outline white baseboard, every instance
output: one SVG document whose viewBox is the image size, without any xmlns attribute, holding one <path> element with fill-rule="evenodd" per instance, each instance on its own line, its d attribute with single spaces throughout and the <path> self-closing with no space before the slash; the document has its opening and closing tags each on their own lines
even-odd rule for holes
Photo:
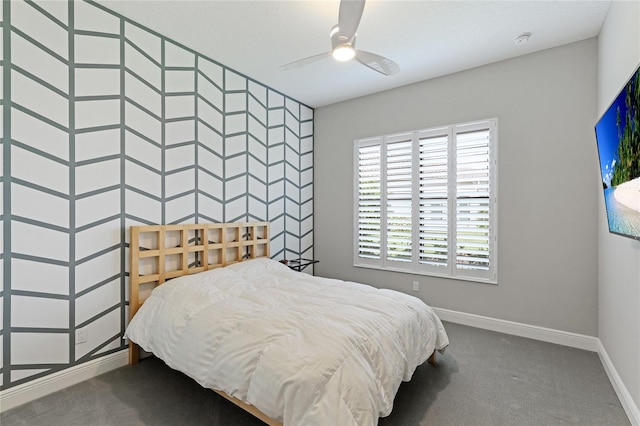
<svg viewBox="0 0 640 426">
<path fill-rule="evenodd" d="M 595 337 L 536 326 L 493 318 L 438 308 L 433 308 L 436 313 L 442 320 L 508 334 L 571 347 L 597 352 L 599 339 Z"/>
<path fill-rule="evenodd" d="M 536 326 L 460 312 L 438 308 L 433 308 L 441 320 L 513 335 L 590 351 L 597 352 L 611 383 L 632 426 L 640 426 L 640 410 L 622 381 L 599 338 Z"/>
<path fill-rule="evenodd" d="M 123 350 L 52 374 L 8 389 L 0 392 L 0 412 L 2 412 L 73 385 L 120 367 L 127 365 L 128 361 L 128 350 Z"/>
<path fill-rule="evenodd" d="M 640 426 L 640 410 L 634 401 L 619 375 L 601 341 L 598 339 L 598 353 L 605 370 L 620 401 L 632 425 L 633 426 Z"/>
</svg>

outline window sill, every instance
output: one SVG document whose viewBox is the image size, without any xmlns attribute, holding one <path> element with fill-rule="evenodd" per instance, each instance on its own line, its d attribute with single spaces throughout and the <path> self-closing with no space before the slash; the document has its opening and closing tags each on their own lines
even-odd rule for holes
<svg viewBox="0 0 640 426">
<path fill-rule="evenodd" d="M 402 273 L 414 275 L 429 276 L 440 278 L 452 279 L 453 280 L 473 282 L 477 283 L 494 285 L 498 285 L 497 278 L 491 279 L 487 279 L 478 277 L 460 276 L 453 276 L 446 274 L 441 274 L 425 271 L 418 271 L 400 268 L 386 267 L 382 267 L 375 265 L 354 263 L 353 266 L 359 268 L 373 269 L 397 273 Z"/>
</svg>

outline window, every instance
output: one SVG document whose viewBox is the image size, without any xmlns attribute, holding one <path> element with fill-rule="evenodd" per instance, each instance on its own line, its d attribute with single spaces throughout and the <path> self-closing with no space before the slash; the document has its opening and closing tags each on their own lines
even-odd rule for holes
<svg viewBox="0 0 640 426">
<path fill-rule="evenodd" d="M 355 248 L 354 265 L 359 266 L 495 283 L 497 246 L 496 229 L 497 208 L 496 181 L 497 119 L 355 140 Z"/>
</svg>

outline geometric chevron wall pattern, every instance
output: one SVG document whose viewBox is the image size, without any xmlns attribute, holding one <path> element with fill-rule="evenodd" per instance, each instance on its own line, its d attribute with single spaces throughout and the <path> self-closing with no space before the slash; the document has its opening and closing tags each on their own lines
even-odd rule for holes
<svg viewBox="0 0 640 426">
<path fill-rule="evenodd" d="M 83 1 L 56 2 L 4 1 L 2 9 L 1 55 L 2 123 L 1 261 L 0 268 L 3 284 L 0 294 L 1 323 L 0 379 L 3 390 L 123 349 L 122 335 L 128 318 L 128 227 L 140 224 L 257 221 L 271 221 L 271 252 L 274 258 L 313 257 L 313 109 L 96 4 Z M 86 329 L 89 341 L 77 345 L 76 329 Z"/>
</svg>

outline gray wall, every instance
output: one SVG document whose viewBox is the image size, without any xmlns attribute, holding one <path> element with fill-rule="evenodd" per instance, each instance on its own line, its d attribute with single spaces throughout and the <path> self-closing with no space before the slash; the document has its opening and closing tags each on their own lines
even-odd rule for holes
<svg viewBox="0 0 640 426">
<path fill-rule="evenodd" d="M 315 254 L 320 261 L 315 274 L 367 283 L 416 294 L 432 306 L 594 336 L 597 332 L 597 187 L 599 180 L 593 126 L 596 113 L 596 39 L 591 39 L 318 109 L 315 113 Z M 353 267 L 352 207 L 353 139 L 493 117 L 499 118 L 499 153 L 498 286 L 400 273 L 386 272 Z M 418 279 L 422 290 L 418 293 L 411 292 L 411 281 Z"/>
<path fill-rule="evenodd" d="M 599 193 L 598 223 L 599 235 L 599 337 L 605 349 L 636 405 L 636 416 L 640 405 L 640 242 L 615 235 L 609 234 L 603 198 Z M 620 90 L 635 68 L 640 62 L 640 2 L 612 2 L 611 6 L 598 40 L 598 116 L 602 114 Z"/>
</svg>

